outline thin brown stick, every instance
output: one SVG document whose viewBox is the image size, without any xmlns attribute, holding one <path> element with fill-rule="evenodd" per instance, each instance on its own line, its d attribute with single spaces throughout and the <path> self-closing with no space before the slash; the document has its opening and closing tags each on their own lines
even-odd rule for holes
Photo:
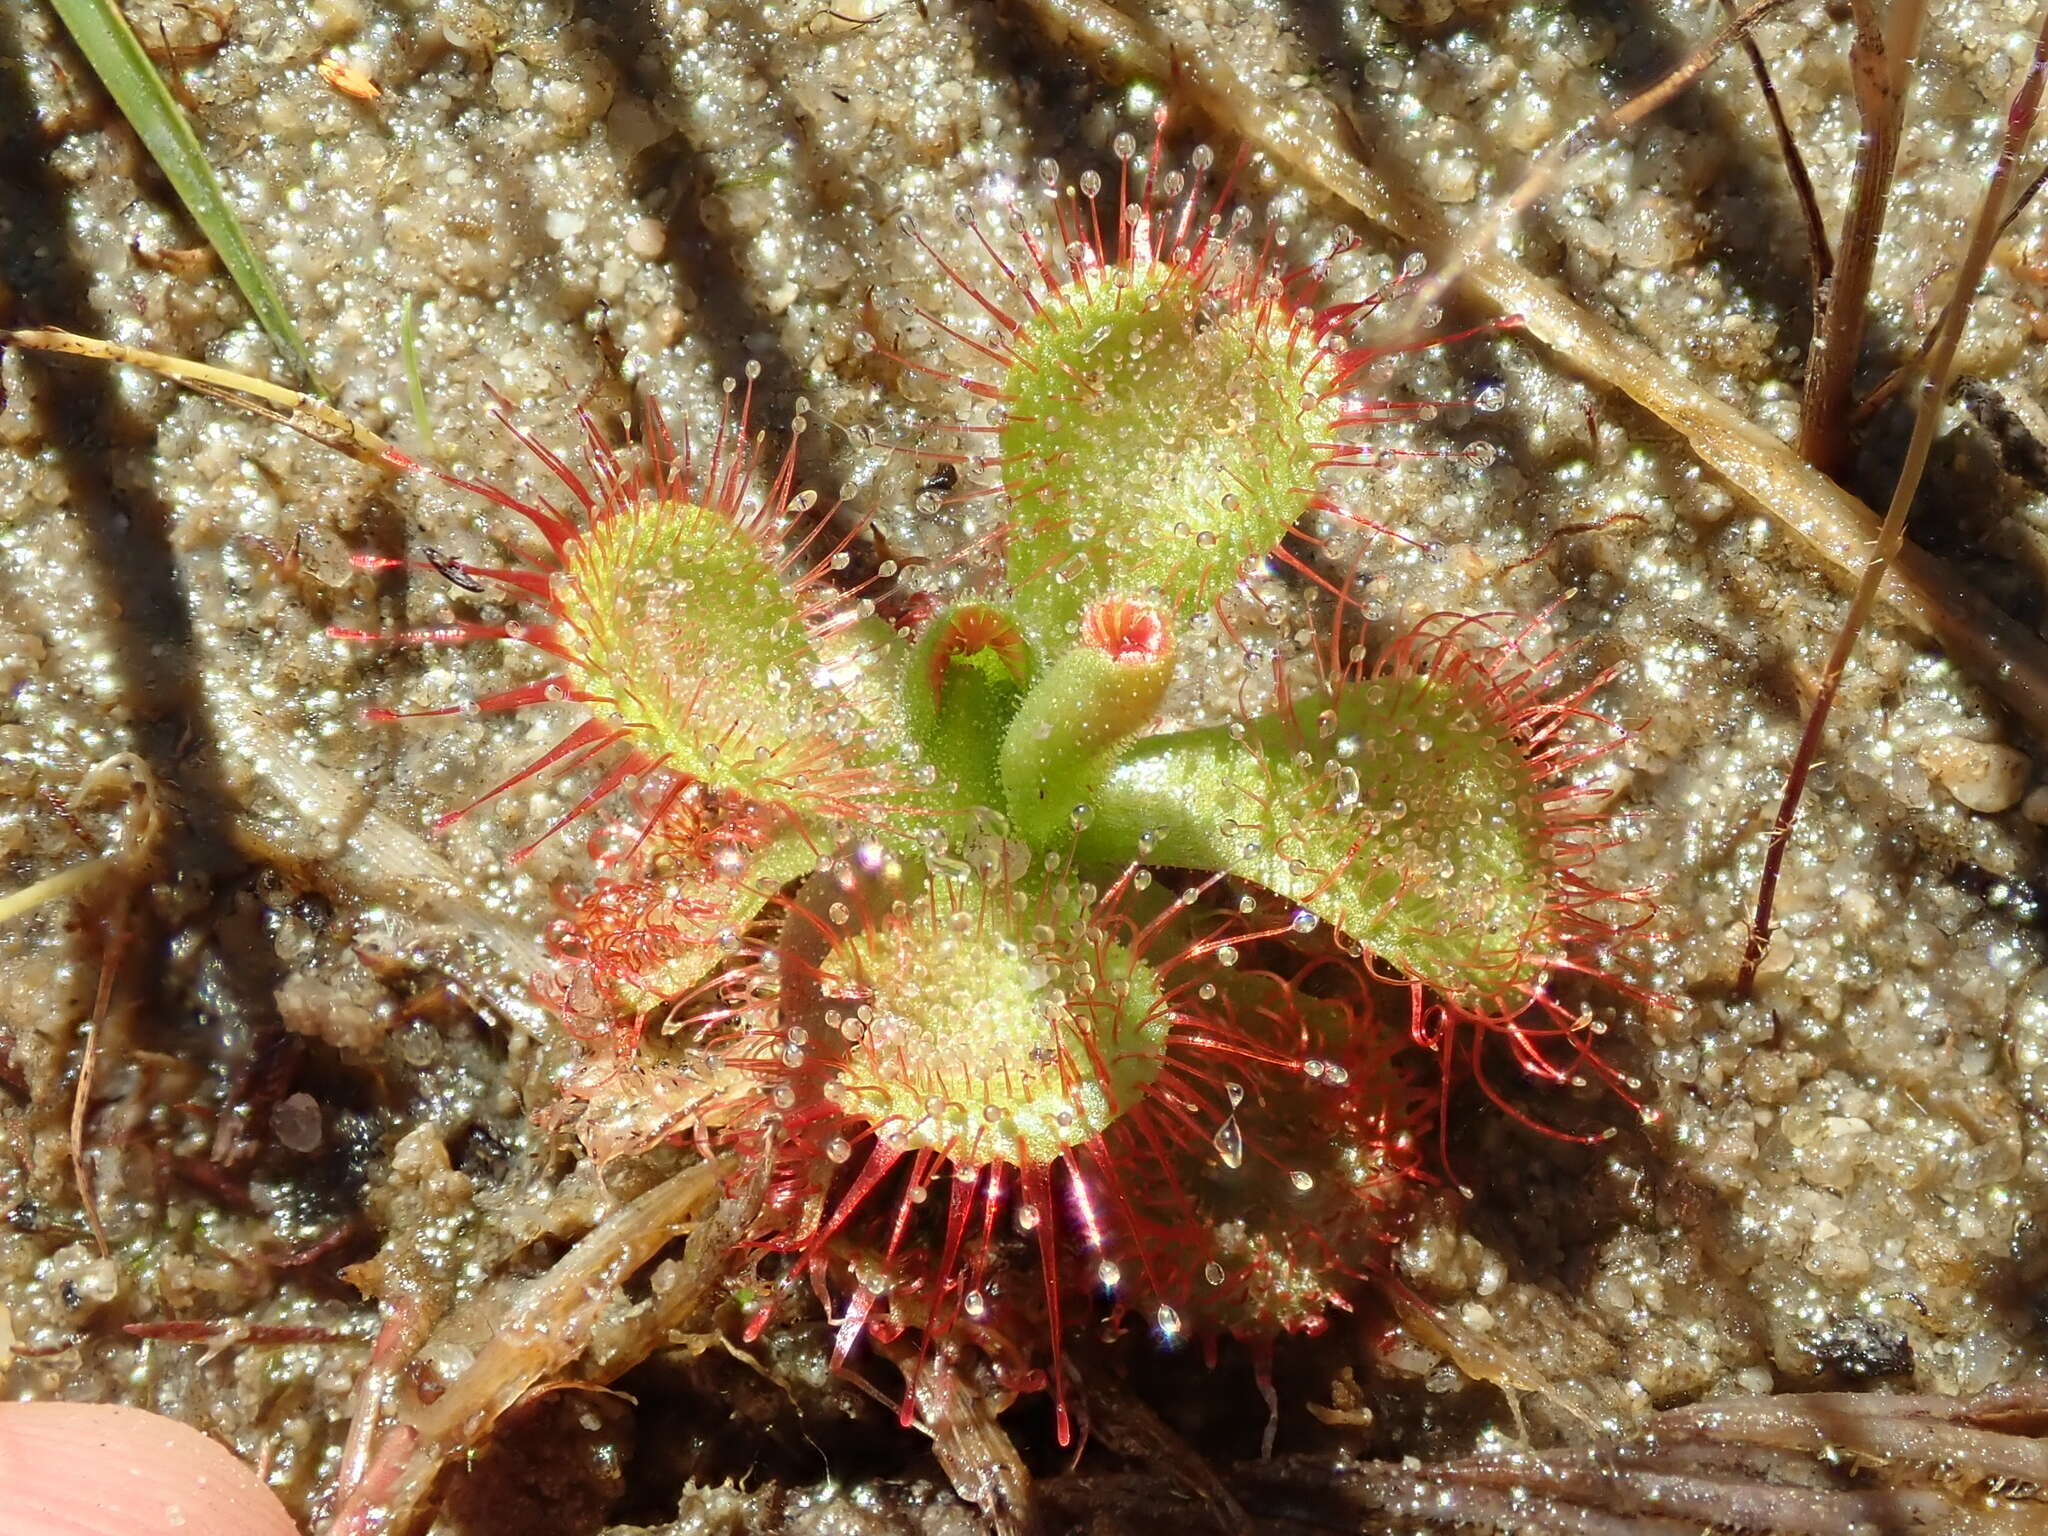
<svg viewBox="0 0 2048 1536">
<path fill-rule="evenodd" d="M 110 1252 L 86 1155 L 86 1124 L 96 1072 L 99 1041 L 111 1004 L 112 988 L 122 960 L 129 932 L 125 920 L 118 920 L 103 952 L 92 1012 L 83 1029 L 78 1070 L 69 1120 L 68 1142 L 76 1186 L 83 1212 L 102 1258 Z"/>
<path fill-rule="evenodd" d="M 1869 420 L 1881 406 L 1909 382 L 1924 363 L 1934 343 L 1935 328 L 1930 327 L 1910 358 L 1896 367 L 1855 406 L 1848 419 L 1848 425 L 1852 430 Z M 2048 167 L 2044 167 L 2018 195 L 1999 225 L 1999 235 L 2002 239 L 2048 182 Z"/>
<path fill-rule="evenodd" d="M 332 1494 L 339 1509 L 350 1509 L 366 1476 L 377 1448 L 387 1400 L 396 1387 L 399 1372 L 421 1344 L 428 1325 L 418 1303 L 409 1298 L 398 1306 L 388 1306 L 369 1358 L 356 1383 L 352 1411 Z"/>
<path fill-rule="evenodd" d="M 1875 416 L 1882 406 L 1905 387 L 1924 365 L 1934 343 L 1935 331 L 1931 328 L 1909 358 L 1894 368 L 1858 402 L 1847 418 L 1849 428 L 1859 427 Z"/>
<path fill-rule="evenodd" d="M 1789 0 L 1755 0 L 1735 11 L 1722 30 L 1637 94 L 1584 122 L 1541 154 L 1510 193 L 1495 202 L 1462 232 L 1452 250 L 1406 299 L 1405 313 L 1411 320 L 1435 308 L 1451 286 L 1481 261 L 1480 252 L 1493 251 L 1510 228 L 1554 187 L 1567 166 L 1582 154 L 1622 134 L 1662 108 L 1701 75 L 1737 40 L 1746 39 L 1754 25 Z"/>
<path fill-rule="evenodd" d="M 1491 244 L 1470 251 L 1462 280 L 1500 311 L 1519 315 L 1524 329 L 1585 375 L 1620 390 L 1685 438 L 1696 456 L 1847 582 L 1860 574 L 1879 521 L 1869 508 L 1722 399 Z M 1276 77 L 1252 79 L 1239 74 L 1243 60 L 1213 47 L 1183 45 L 1170 33 L 1135 21 L 1104 0 L 1029 0 L 1053 41 L 1084 46 L 1120 72 L 1171 79 L 1202 109 L 1399 239 L 1431 251 L 1449 250 L 1454 238 L 1440 208 L 1417 191 L 1391 154 L 1369 164 L 1344 146 L 1357 137 L 1325 96 Z M 1994 606 L 1959 571 L 1908 545 L 1900 551 L 1880 595 L 1901 620 L 1939 640 L 1949 655 L 2039 732 L 2048 733 L 2048 645 Z"/>
<path fill-rule="evenodd" d="M 1857 365 L 1867 324 L 1870 286 L 1901 140 L 1908 79 L 1925 16 L 1925 0 L 1895 0 L 1888 16 L 1880 20 L 1870 0 L 1850 0 L 1854 29 L 1850 63 L 1862 129 L 1849 206 L 1831 283 L 1823 289 L 1802 399 L 1799 450 L 1809 463 L 1832 478 L 1840 479 L 1850 452 L 1846 426 Z"/>
<path fill-rule="evenodd" d="M 129 923 L 132 886 L 111 899 L 93 1007 L 81 1033 L 79 1064 L 68 1124 L 68 1147 L 81 1206 L 102 1257 L 110 1252 L 86 1156 L 86 1132 L 102 1034 L 111 1008 L 112 991 L 132 935 Z M 111 865 L 137 877 L 145 867 L 162 826 L 163 812 L 155 782 L 146 764 L 131 752 L 120 752 L 95 765 L 81 780 L 75 804 L 102 794 L 117 783 L 124 784 L 131 808 L 123 821 L 117 851 L 66 873 L 75 876 L 80 869 L 103 875 Z M 55 802 L 75 830 L 81 830 L 70 809 L 60 801 Z M 37 893 L 37 886 L 12 898 L 17 903 Z"/>
<path fill-rule="evenodd" d="M 1999 233 L 2002 237 L 2019 218 L 2048 181 L 2048 166 L 2044 166 L 2014 200 L 2011 208 L 2000 223 Z"/>
<path fill-rule="evenodd" d="M 1826 291 L 1833 272 L 1833 255 L 1824 219 L 1805 160 L 1785 115 L 1764 55 L 1751 30 L 1745 30 L 1739 38 L 1766 106 L 1783 161 L 1805 224 L 1809 249 L 1810 273 L 1816 315 L 1821 311 L 1821 294 Z M 1737 13 L 1736 0 L 1723 0 L 1724 7 L 1733 18 Z"/>
<path fill-rule="evenodd" d="M 1748 996 L 1769 943 L 1775 891 L 1807 779 L 1820 750 L 1825 726 L 1846 667 L 1874 603 L 1887 566 L 1903 545 L 1906 515 L 1924 473 L 1941 414 L 1963 328 L 1998 235 L 2008 184 L 2031 136 L 2048 68 L 2048 13 L 2044 15 L 2032 62 L 2010 107 L 1999 152 L 1958 271 L 1958 281 L 1942 317 L 1922 381 L 1913 434 L 1876 547 L 1866 567 L 1823 674 L 1817 696 L 1794 757 L 1766 855 L 1756 912 L 1737 985 L 1738 995 Z"/>
</svg>

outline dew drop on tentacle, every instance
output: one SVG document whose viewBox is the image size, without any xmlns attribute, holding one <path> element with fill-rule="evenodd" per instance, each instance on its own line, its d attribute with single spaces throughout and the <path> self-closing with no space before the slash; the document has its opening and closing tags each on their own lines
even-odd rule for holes
<svg viewBox="0 0 2048 1536">
<path fill-rule="evenodd" d="M 1244 1146 L 1241 1128 L 1236 1115 L 1232 1112 L 1215 1131 L 1212 1141 L 1218 1158 L 1226 1168 L 1235 1169 L 1241 1167 L 1244 1157 Z"/>
</svg>

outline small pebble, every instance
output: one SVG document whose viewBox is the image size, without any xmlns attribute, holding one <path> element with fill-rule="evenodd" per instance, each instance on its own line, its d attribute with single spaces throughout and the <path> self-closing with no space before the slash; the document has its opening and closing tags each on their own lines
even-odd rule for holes
<svg viewBox="0 0 2048 1536">
<path fill-rule="evenodd" d="M 643 259 L 651 260 L 660 256 L 665 246 L 666 231 L 661 221 L 651 217 L 643 217 L 633 222 L 626 231 L 625 242 L 629 251 L 634 255 Z"/>
<path fill-rule="evenodd" d="M 2018 804 L 2032 775 L 2032 765 L 2027 756 L 2014 748 L 1952 736 L 1933 743 L 1917 754 L 1922 765 L 1963 806 L 1984 813 L 2003 812 Z"/>
<path fill-rule="evenodd" d="M 318 1148 L 323 1136 L 322 1118 L 319 1104 L 309 1093 L 299 1092 L 286 1097 L 273 1108 L 270 1123 L 272 1132 L 280 1144 L 295 1152 L 306 1153 Z"/>
</svg>

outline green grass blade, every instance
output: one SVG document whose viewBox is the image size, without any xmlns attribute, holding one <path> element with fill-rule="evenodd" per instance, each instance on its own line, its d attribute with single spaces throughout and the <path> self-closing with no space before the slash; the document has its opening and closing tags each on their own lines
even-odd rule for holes
<svg viewBox="0 0 2048 1536">
<path fill-rule="evenodd" d="M 84 56 L 160 168 L 219 257 L 275 347 L 310 388 L 320 389 L 305 345 L 271 279 L 231 209 L 190 124 L 114 0 L 50 0 L 54 8 Z"/>
</svg>

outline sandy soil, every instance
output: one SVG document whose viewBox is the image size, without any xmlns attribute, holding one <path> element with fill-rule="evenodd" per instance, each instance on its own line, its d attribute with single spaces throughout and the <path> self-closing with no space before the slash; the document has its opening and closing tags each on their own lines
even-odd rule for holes
<svg viewBox="0 0 2048 1536">
<path fill-rule="evenodd" d="M 160 815 L 147 869 L 0 929 L 0 1320 L 0 1389 L 15 1397 L 117 1398 L 174 1412 L 256 1459 L 296 1510 L 331 1480 L 379 1314 L 338 1270 L 378 1254 L 438 1305 L 480 1305 L 540 1271 L 658 1169 L 603 1182 L 567 1138 L 539 1129 L 566 1052 L 524 990 L 556 888 L 589 868 L 581 839 L 559 837 L 515 870 L 503 859 L 568 791 L 513 795 L 438 836 L 425 823 L 519 767 L 562 728 L 547 712 L 368 728 L 364 703 L 430 708 L 536 674 L 511 647 L 381 653 L 324 633 L 440 618 L 467 597 L 434 578 L 358 572 L 351 550 L 484 556 L 509 519 L 433 480 L 378 476 L 284 430 L 142 376 L 8 354 L 0 368 L 0 846 L 10 886 L 44 878 Z M 2034 740 L 1912 627 L 1881 620 L 1850 675 L 1782 896 L 1783 929 L 1754 1002 L 1731 989 L 1769 814 L 1843 599 L 1803 552 L 1627 398 L 1510 329 L 1419 355 L 1389 389 L 1464 403 L 1385 437 L 1390 446 L 1458 450 L 1354 476 L 1346 494 L 1416 543 L 1371 545 L 1373 619 L 1548 606 L 1630 738 L 1614 786 L 1626 836 L 1603 872 L 1660 891 L 1659 929 L 1615 962 L 1676 1009 L 1592 1000 L 1657 1117 L 1591 1152 L 1461 1100 L 1451 1154 L 1474 1199 L 1438 1195 L 1398 1257 L 1403 1281 L 1454 1319 L 1467 1371 L 1383 1315 L 1282 1352 L 1282 1445 L 1433 1457 L 1513 1443 L 1630 1429 L 1655 1407 L 1828 1383 L 1966 1394 L 2040 1371 L 2048 1032 Z M 894 379 L 859 339 L 904 297 L 965 321 L 972 308 L 905 230 L 986 275 L 955 206 L 992 219 L 1051 162 L 1071 178 L 1176 95 L 1051 43 L 1027 7 L 960 0 L 572 4 L 567 0 L 239 0 L 131 7 L 143 35 L 172 49 L 208 149 L 308 338 L 335 403 L 411 450 L 505 486 L 534 487 L 539 468 L 487 420 L 493 390 L 543 439 L 566 446 L 579 399 L 615 417 L 635 388 L 702 424 L 751 359 L 771 423 L 807 399 L 806 480 L 848 497 L 903 549 L 961 537 L 916 501 L 924 469 L 897 451 L 961 408 L 939 383 Z M 443 1519 L 626 1521 L 719 1531 L 863 1516 L 816 1529 L 969 1529 L 923 1443 L 822 1368 L 823 1330 L 799 1320 L 757 1350 L 774 1383 L 718 1348 L 668 1350 L 623 1384 L 637 1396 L 534 1408 L 516 1443 L 549 1450 L 465 1478 Z M 1792 436 L 1810 310 L 1802 228 L 1747 66 L 1733 59 L 1646 128 L 1583 157 L 1519 236 L 1517 255 L 1777 435 Z M 1356 111 L 1364 145 L 1461 218 L 1514 184 L 1532 151 L 1651 76 L 1717 19 L 1703 7 L 1161 2 L 1149 23 L 1286 90 L 1327 92 Z M 265 342 L 41 8 L 0 17 L 0 321 L 55 325 L 260 373 L 277 369 Z M 2029 41 L 2027 9 L 1998 0 L 1936 9 L 1878 273 L 1871 379 L 1928 325 Z M 1991 435 L 1956 408 L 1913 529 L 2031 629 L 2048 560 L 2048 493 L 2002 469 Z M 1844 28 L 1797 4 L 1757 32 L 1832 219 L 1855 145 Z M 1964 345 L 1962 372 L 2022 408 L 2048 383 L 2047 269 L 2031 212 L 2005 241 Z M 1217 1371 L 1123 1351 L 1135 1389 L 1207 1456 L 1255 1452 L 1263 1414 L 1242 1359 Z M 1254 154 L 1244 196 L 1302 252 L 1361 236 L 1329 269 L 1334 300 L 1383 286 L 1410 253 Z M 123 1333 L 171 1317 L 321 1330 L 317 1341 L 210 1345 Z M 66 1139 L 86 1050 L 96 1057 L 87 1129 L 104 1256 L 78 1202 Z M 1882 414 L 1866 435 L 1855 483 L 1880 496 L 1905 438 L 1905 417 Z M 382 86 L 373 102 L 333 91 L 312 67 L 332 50 Z M 401 335 L 413 314 L 430 442 L 409 410 Z M 1374 1414 L 1365 1428 L 1311 1416 L 1356 1378 Z M 1591 1126 L 1618 1106 L 1549 1096 L 1533 1112 Z M 1236 141 L 1191 111 L 1174 119 L 1174 150 Z M 1045 1471 L 1045 1426 L 1025 1408 L 1016 1432 Z M 111 1005 L 88 1045 L 96 984 L 111 972 Z"/>
</svg>

